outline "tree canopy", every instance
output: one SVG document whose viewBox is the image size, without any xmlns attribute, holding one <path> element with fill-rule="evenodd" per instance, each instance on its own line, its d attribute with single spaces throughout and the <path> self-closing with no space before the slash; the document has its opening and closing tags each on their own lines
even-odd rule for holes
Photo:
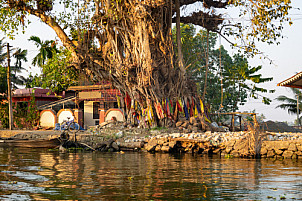
<svg viewBox="0 0 302 201">
<path fill-rule="evenodd" d="M 66 90 L 69 86 L 72 86 L 77 85 L 78 81 L 78 72 L 73 68 L 72 67 L 66 68 L 66 66 L 70 66 L 71 58 L 70 52 L 63 48 L 58 52 L 53 54 L 51 59 L 50 57 L 45 64 L 41 66 L 42 70 L 42 74 L 38 76 L 37 75 L 33 77 L 33 80 L 31 84 L 32 87 L 38 87 L 47 88 L 51 90 L 56 93 L 59 93 Z"/>
<path fill-rule="evenodd" d="M 212 112 L 220 110 L 222 112 L 234 112 L 238 109 L 239 105 L 243 105 L 247 100 L 248 96 L 255 98 L 261 98 L 264 103 L 268 104 L 271 100 L 264 96 L 260 96 L 260 92 L 265 93 L 269 92 L 270 93 L 275 92 L 272 90 L 268 90 L 258 86 L 258 84 L 270 81 L 273 79 L 271 78 L 264 78 L 258 72 L 263 67 L 261 66 L 253 67 L 249 65 L 246 57 L 241 54 L 229 55 L 226 49 L 222 45 L 217 46 L 218 39 L 217 34 L 213 33 L 209 34 L 209 40 L 207 40 L 207 31 L 201 30 L 196 33 L 196 30 L 192 24 L 181 24 L 182 44 L 182 48 L 184 60 L 184 64 L 188 73 L 187 73 L 197 84 L 197 89 L 201 95 L 202 94 L 205 82 L 205 67 L 206 63 L 205 59 L 207 52 L 207 43 L 209 43 L 209 56 L 208 63 L 209 61 L 208 83 L 206 101 L 211 104 L 211 108 Z M 175 41 L 176 29 L 174 26 L 173 31 L 173 37 Z M 175 52 L 177 56 L 177 48 L 174 48 Z"/>
</svg>

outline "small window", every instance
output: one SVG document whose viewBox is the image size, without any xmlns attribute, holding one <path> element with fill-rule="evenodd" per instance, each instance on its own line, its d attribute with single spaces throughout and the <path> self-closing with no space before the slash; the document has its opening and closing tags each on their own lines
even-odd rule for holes
<svg viewBox="0 0 302 201">
<path fill-rule="evenodd" d="M 99 119 L 99 113 L 100 103 L 98 102 L 93 102 L 93 119 Z"/>
</svg>

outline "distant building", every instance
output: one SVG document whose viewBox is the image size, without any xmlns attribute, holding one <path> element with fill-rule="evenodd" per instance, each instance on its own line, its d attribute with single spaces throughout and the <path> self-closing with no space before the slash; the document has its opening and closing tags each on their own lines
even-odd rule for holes
<svg viewBox="0 0 302 201">
<path fill-rule="evenodd" d="M 69 117 L 79 123 L 83 127 L 95 126 L 105 121 L 109 118 L 115 117 L 119 121 L 124 121 L 124 115 L 122 110 L 118 109 L 118 105 L 117 100 L 121 95 L 120 91 L 113 88 L 111 84 L 107 83 L 106 84 L 102 84 L 82 86 L 73 86 L 68 88 L 64 94 L 65 98 L 39 106 L 38 109 L 42 111 L 40 121 L 41 125 L 47 127 L 51 127 L 56 123 L 60 123 L 65 120 Z M 52 119 L 51 123 L 48 119 Z"/>
<path fill-rule="evenodd" d="M 12 97 L 12 102 L 19 105 L 21 107 L 26 107 L 29 105 L 28 104 L 33 97 L 35 98 L 35 102 L 37 106 L 38 107 L 45 104 L 55 101 L 59 100 L 60 98 L 64 98 L 65 96 L 65 92 L 64 92 L 61 94 L 57 95 L 53 93 L 48 89 L 34 88 L 27 88 L 23 89 L 17 89 L 13 92 Z"/>
</svg>

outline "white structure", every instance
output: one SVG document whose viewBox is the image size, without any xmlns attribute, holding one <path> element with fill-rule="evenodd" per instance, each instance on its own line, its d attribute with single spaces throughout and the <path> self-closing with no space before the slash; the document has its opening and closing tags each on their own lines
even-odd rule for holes
<svg viewBox="0 0 302 201">
<path fill-rule="evenodd" d="M 105 121 L 112 120 L 113 117 L 115 117 L 117 121 L 124 121 L 125 119 L 123 113 L 120 109 L 110 109 L 106 112 L 105 117 Z"/>
<path fill-rule="evenodd" d="M 69 120 L 73 120 L 74 118 L 74 116 L 72 110 L 68 109 L 62 109 L 58 112 L 57 116 L 58 120 L 59 121 L 57 122 L 61 124 L 64 120 L 68 120 L 68 117 L 70 118 Z"/>
<path fill-rule="evenodd" d="M 50 110 L 43 110 L 40 115 L 40 126 L 43 127 L 55 127 L 55 123 L 57 123 L 57 117 L 54 111 Z"/>
</svg>

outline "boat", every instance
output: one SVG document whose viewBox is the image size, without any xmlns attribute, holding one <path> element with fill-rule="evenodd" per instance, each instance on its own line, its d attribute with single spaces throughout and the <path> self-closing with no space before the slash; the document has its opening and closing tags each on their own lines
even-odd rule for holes
<svg viewBox="0 0 302 201">
<path fill-rule="evenodd" d="M 24 139 L 0 139 L 0 148 L 1 146 L 16 147 L 35 148 L 54 148 L 58 147 L 61 143 L 61 142 L 58 138 L 55 138 L 51 139 L 38 139 L 34 140 Z"/>
</svg>

